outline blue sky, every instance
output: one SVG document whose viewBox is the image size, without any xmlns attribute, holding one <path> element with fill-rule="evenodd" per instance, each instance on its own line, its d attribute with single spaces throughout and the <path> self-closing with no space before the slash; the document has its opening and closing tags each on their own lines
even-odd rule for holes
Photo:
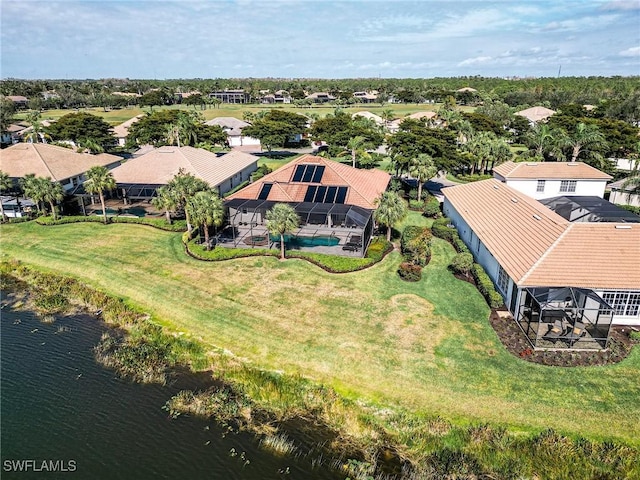
<svg viewBox="0 0 640 480">
<path fill-rule="evenodd" d="M 1 0 L 1 78 L 102 78 L 106 77 L 157 78 L 301 77 L 340 78 L 368 77 L 505 76 L 555 76 L 562 64 L 562 75 L 640 75 L 640 0 L 514 0 L 478 1 L 432 0 L 414 1 L 249 0 L 169 1 L 147 0 L 95 0 L 73 1 Z"/>
</svg>

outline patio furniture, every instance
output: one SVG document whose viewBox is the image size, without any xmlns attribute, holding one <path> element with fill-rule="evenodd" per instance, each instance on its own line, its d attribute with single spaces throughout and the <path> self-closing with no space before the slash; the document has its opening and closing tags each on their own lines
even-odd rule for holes
<svg viewBox="0 0 640 480">
<path fill-rule="evenodd" d="M 579 322 L 575 322 L 573 326 L 569 328 L 564 338 L 568 343 L 571 348 L 580 338 L 586 334 L 585 324 Z"/>
<path fill-rule="evenodd" d="M 565 338 L 567 331 L 570 326 L 566 321 L 557 319 L 554 323 L 550 325 L 548 331 L 543 337 L 544 340 L 547 340 L 553 343 L 560 339 Z"/>
</svg>

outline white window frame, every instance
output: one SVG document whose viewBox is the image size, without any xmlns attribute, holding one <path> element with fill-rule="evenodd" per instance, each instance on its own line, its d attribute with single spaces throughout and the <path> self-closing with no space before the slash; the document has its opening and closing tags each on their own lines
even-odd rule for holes
<svg viewBox="0 0 640 480">
<path fill-rule="evenodd" d="M 508 275 L 501 265 L 498 265 L 497 284 L 498 288 L 500 289 L 502 293 L 506 295 L 508 290 L 510 277 Z"/>
<path fill-rule="evenodd" d="M 546 180 L 537 180 L 536 192 L 539 193 L 544 193 L 545 189 Z"/>
<path fill-rule="evenodd" d="M 562 193 L 574 193 L 576 192 L 577 182 L 576 180 L 561 180 L 560 189 L 559 191 Z"/>
<path fill-rule="evenodd" d="M 613 315 L 618 316 L 636 317 L 640 311 L 640 292 L 636 291 L 607 291 L 602 294 L 603 301 L 604 300 L 613 307 Z M 603 310 L 603 313 L 610 313 L 610 310 Z"/>
</svg>

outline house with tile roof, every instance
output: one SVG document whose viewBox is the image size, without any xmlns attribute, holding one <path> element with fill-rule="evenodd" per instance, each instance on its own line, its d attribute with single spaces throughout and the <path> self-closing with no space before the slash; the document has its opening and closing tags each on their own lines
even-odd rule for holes
<svg viewBox="0 0 640 480">
<path fill-rule="evenodd" d="M 84 182 L 84 174 L 93 166 L 104 166 L 111 169 L 121 164 L 122 158 L 115 155 L 105 154 L 94 155 L 77 152 L 71 149 L 54 145 L 41 143 L 19 143 L 0 151 L 0 170 L 6 172 L 11 179 L 16 182 L 28 174 L 33 174 L 39 177 L 49 177 L 54 181 L 59 182 L 68 193 Z"/>
<path fill-rule="evenodd" d="M 114 127 L 113 128 L 113 135 L 117 138 L 119 146 L 124 146 L 126 142 L 127 137 L 129 128 L 135 123 L 139 121 L 140 119 L 144 117 L 144 114 L 140 114 Z"/>
<path fill-rule="evenodd" d="M 318 156 L 304 155 L 227 197 L 225 204 L 229 211 L 229 223 L 227 243 L 233 246 L 268 246 L 274 242 L 264 241 L 269 238 L 265 225 L 266 212 L 277 203 L 287 203 L 297 211 L 301 227 L 291 236 L 289 248 L 310 249 L 334 254 L 363 256 L 371 240 L 374 227 L 373 212 L 376 208 L 376 200 L 386 189 L 390 180 L 390 174 L 379 170 L 362 170 Z"/>
<path fill-rule="evenodd" d="M 505 304 L 534 347 L 552 349 L 566 348 L 599 349 L 606 348 L 611 324 L 640 325 L 640 224 L 621 222 L 571 222 L 527 195 L 495 179 L 444 188 L 443 210 L 478 263 L 484 268 L 505 300 Z"/>
<path fill-rule="evenodd" d="M 242 130 L 246 127 L 251 125 L 249 123 L 234 117 L 217 117 L 204 123 L 207 125 L 212 126 L 216 125 L 221 127 L 227 135 L 227 141 L 229 146 L 233 148 L 234 147 L 255 146 L 260 147 L 260 140 L 249 136 L 242 135 Z"/>
<path fill-rule="evenodd" d="M 611 176 L 583 162 L 517 162 L 508 161 L 494 167 L 493 172 L 494 178 L 533 198 L 544 199 L 559 196 L 595 196 L 603 199 L 607 182 Z"/>
<path fill-rule="evenodd" d="M 548 118 L 556 113 L 556 111 L 540 106 L 536 106 L 516 112 L 514 113 L 527 119 L 531 125 L 542 121 L 546 121 Z"/>
<path fill-rule="evenodd" d="M 127 161 L 112 171 L 118 190 L 118 194 L 126 199 L 137 200 L 147 200 L 156 196 L 156 190 L 170 182 L 177 173 L 181 170 L 205 181 L 213 188 L 217 188 L 221 196 L 244 182 L 248 181 L 252 172 L 256 170 L 258 157 L 239 151 L 235 151 L 219 156 L 209 151 L 188 146 L 181 147 L 171 146 L 165 146 L 153 150 Z"/>
</svg>

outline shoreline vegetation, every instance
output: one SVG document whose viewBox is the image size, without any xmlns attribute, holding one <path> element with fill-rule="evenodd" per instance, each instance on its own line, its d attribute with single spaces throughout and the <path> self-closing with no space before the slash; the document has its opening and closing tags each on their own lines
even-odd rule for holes
<svg viewBox="0 0 640 480">
<path fill-rule="evenodd" d="M 185 335 L 173 334 L 157 324 L 151 316 L 122 300 L 99 291 L 75 279 L 42 271 L 15 261 L 3 261 L 0 265 L 3 289 L 20 292 L 14 305 L 24 304 L 47 319 L 75 310 L 94 312 L 115 329 L 103 336 L 95 351 L 97 360 L 133 381 L 165 383 L 174 369 L 187 367 L 194 371 L 208 371 L 215 385 L 205 391 L 182 391 L 168 401 L 165 408 L 172 416 L 188 414 L 214 418 L 232 431 L 247 430 L 259 436 L 264 447 L 285 455 L 314 448 L 323 449 L 332 459 L 329 464 L 351 478 L 368 479 L 386 475 L 390 478 L 540 478 L 598 478 L 602 479 L 635 478 L 640 477 L 640 452 L 636 447 L 615 441 L 589 439 L 563 435 L 551 429 L 526 433 L 513 431 L 501 425 L 479 422 L 455 424 L 438 416 L 413 413 L 399 407 L 383 410 L 343 396 L 330 387 L 316 383 L 301 376 L 259 369 L 246 361 L 219 350 L 209 351 L 204 344 Z M 299 432 L 310 433 L 323 440 L 321 445 L 304 445 Z"/>
</svg>

